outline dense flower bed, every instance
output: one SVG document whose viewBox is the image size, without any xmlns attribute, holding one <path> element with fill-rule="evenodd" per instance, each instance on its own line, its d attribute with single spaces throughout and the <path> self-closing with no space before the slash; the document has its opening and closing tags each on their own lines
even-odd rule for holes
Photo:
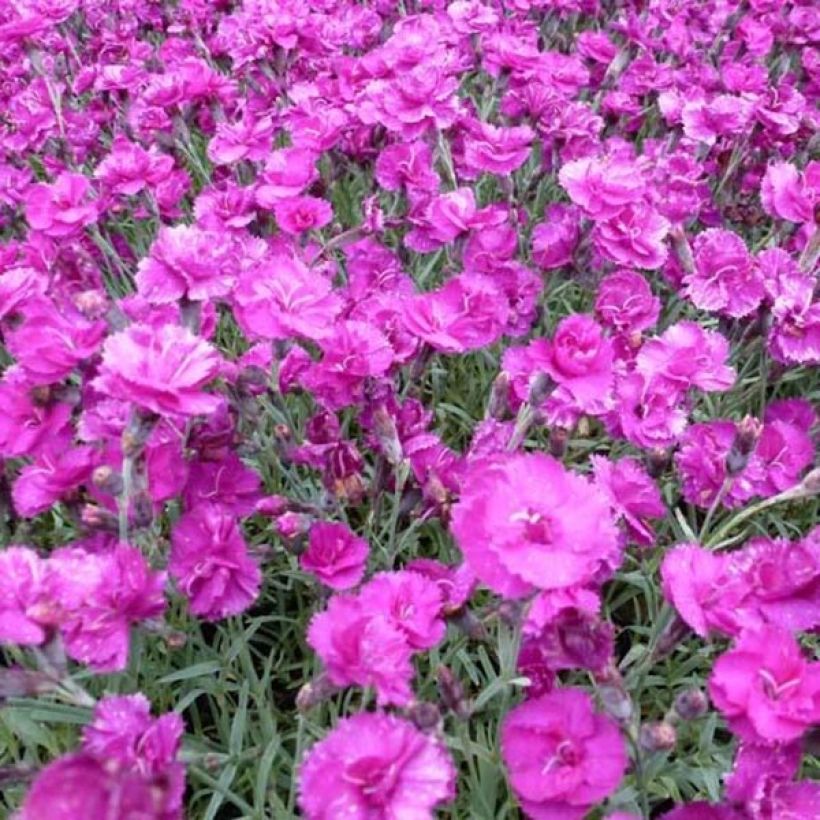
<svg viewBox="0 0 820 820">
<path fill-rule="evenodd" d="M 820 10 L 813 1 L 379 0 L 20 0 L 0 6 L 0 783 L 0 811 L 22 820 L 280 818 L 419 820 L 441 813 L 456 818 L 763 820 L 819 817 L 820 543 L 816 457 L 820 360 L 818 123 Z"/>
</svg>

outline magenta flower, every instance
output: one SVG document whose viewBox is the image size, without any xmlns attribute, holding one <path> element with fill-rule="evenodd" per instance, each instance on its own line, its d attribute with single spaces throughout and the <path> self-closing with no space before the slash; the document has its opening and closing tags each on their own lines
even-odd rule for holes
<svg viewBox="0 0 820 820">
<path fill-rule="evenodd" d="M 307 820 L 328 820 L 343 816 L 373 820 L 432 818 L 438 806 L 453 799 L 456 772 L 449 754 L 439 740 L 418 730 L 408 721 L 395 716 L 378 713 L 361 713 L 342 720 L 328 735 L 309 750 L 299 770 L 299 804 Z"/>
<path fill-rule="evenodd" d="M 660 299 L 654 296 L 646 279 L 639 273 L 626 269 L 622 269 L 603 278 L 598 287 L 595 308 L 596 313 L 603 325 L 620 333 L 630 335 L 639 333 L 655 325 L 659 316 L 661 304 Z"/>
<path fill-rule="evenodd" d="M 595 247 L 604 258 L 618 265 L 631 266 L 650 270 L 660 268 L 666 260 L 668 253 L 665 241 L 671 225 L 668 220 L 643 202 L 628 205 L 606 220 L 596 223 L 593 233 L 593 240 Z"/>
<path fill-rule="evenodd" d="M 83 446 L 52 453 L 42 453 L 35 461 L 22 469 L 12 488 L 12 495 L 16 511 L 21 515 L 32 517 L 40 514 L 89 480 L 97 460 L 95 451 L 91 447 Z"/>
<path fill-rule="evenodd" d="M 737 234 L 721 229 L 712 229 L 699 234 L 693 244 L 695 269 L 684 277 L 685 294 L 699 309 L 717 312 L 735 318 L 747 315 L 759 306 L 764 296 L 763 280 L 759 270 L 747 249 L 745 243 Z"/>
<path fill-rule="evenodd" d="M 178 225 L 172 227 L 163 226 L 151 247 L 149 255 L 142 259 L 138 267 L 136 281 L 139 293 L 152 303 L 165 304 L 175 302 L 184 297 L 193 301 L 203 301 L 226 296 L 231 290 L 236 279 L 237 267 L 234 247 L 228 234 L 204 231 L 194 226 Z"/>
<path fill-rule="evenodd" d="M 682 120 L 685 135 L 691 139 L 711 146 L 718 137 L 741 133 L 749 121 L 752 111 L 752 105 L 749 101 L 738 96 L 724 94 L 716 96 L 712 101 L 696 100 L 686 103 L 682 110 Z"/>
<path fill-rule="evenodd" d="M 606 220 L 615 217 L 627 206 L 637 203 L 643 199 L 647 186 L 640 169 L 635 163 L 615 157 L 603 158 L 583 158 L 566 163 L 559 172 L 559 181 L 573 202 L 584 210 L 586 215 L 596 220 Z"/>
<path fill-rule="evenodd" d="M 263 576 L 257 564 L 249 555 L 247 545 L 232 513 L 217 505 L 203 504 L 183 515 L 174 526 L 171 537 L 171 551 L 168 565 L 170 573 L 187 599 L 192 613 L 207 620 L 218 620 L 241 613 L 251 605 L 258 595 Z"/>
<path fill-rule="evenodd" d="M 220 398 L 202 391 L 203 386 L 214 379 L 220 372 L 220 357 L 212 346 L 186 329 L 176 325 L 163 325 L 158 328 L 142 324 L 135 324 L 120 332 L 108 337 L 104 345 L 99 374 L 92 382 L 93 386 L 103 394 L 122 401 L 126 401 L 151 412 L 174 417 L 182 417 L 213 413 L 220 404 Z"/>
<path fill-rule="evenodd" d="M 181 488 L 186 509 L 192 509 L 202 504 L 216 504 L 231 512 L 238 517 L 250 515 L 258 502 L 262 498 L 261 481 L 258 473 L 243 463 L 235 453 L 229 451 L 225 457 L 217 460 L 197 460 L 187 464 L 183 461 L 182 468 L 188 470 L 188 477 Z M 179 439 L 177 435 L 176 442 L 178 449 Z"/>
<path fill-rule="evenodd" d="M 329 224 L 333 218 L 333 211 L 331 205 L 325 200 L 317 197 L 302 195 L 278 200 L 274 203 L 273 208 L 277 224 L 284 233 L 291 235 L 298 235 L 310 230 L 317 230 Z"/>
<path fill-rule="evenodd" d="M 46 633 L 36 614 L 30 610 L 37 601 L 39 596 L 44 569 L 43 563 L 34 551 L 26 547 L 13 546 L 0 550 L 0 644 L 39 645 L 45 640 Z"/>
<path fill-rule="evenodd" d="M 533 818 L 560 818 L 564 820 L 581 820 L 593 805 L 615 791 L 625 772 L 627 764 L 626 748 L 617 726 L 611 719 L 595 712 L 590 696 L 582 690 L 570 688 L 555 691 L 524 702 L 510 711 L 503 720 L 501 730 L 502 756 L 509 775 L 511 785 L 526 815 Z"/>
<path fill-rule="evenodd" d="M 485 122 L 467 120 L 465 124 L 462 164 L 465 177 L 472 179 L 486 173 L 507 176 L 524 164 L 528 158 L 535 135 L 528 126 L 498 127 Z"/>
<path fill-rule="evenodd" d="M 166 604 L 164 592 L 166 573 L 151 570 L 141 553 L 134 547 L 121 544 L 108 553 L 90 553 L 76 547 L 54 553 L 48 562 L 48 570 L 42 604 L 45 612 L 51 608 L 64 640 L 67 654 L 74 659 L 87 664 L 99 673 L 123 670 L 128 662 L 131 625 L 162 615 Z"/>
<path fill-rule="evenodd" d="M 620 557 L 617 533 L 607 498 L 585 478 L 566 470 L 551 457 L 540 454 L 500 456 L 486 461 L 472 462 L 466 476 L 458 503 L 453 507 L 451 529 L 465 559 L 480 580 L 496 592 L 510 598 L 522 597 L 537 589 L 559 589 L 586 583 L 595 577 L 604 566 L 617 564 Z"/>
<path fill-rule="evenodd" d="M 25 194 L 25 206 L 26 218 L 31 229 L 52 238 L 60 238 L 70 236 L 79 232 L 86 226 L 95 222 L 98 217 L 97 206 L 88 200 L 92 185 L 85 175 L 68 172 L 62 172 L 51 185 L 40 183 L 31 186 Z"/>
<path fill-rule="evenodd" d="M 134 196 L 146 188 L 154 188 L 168 177 L 174 166 L 173 157 L 161 154 L 153 144 L 148 150 L 120 135 L 116 136 L 112 143 L 110 153 L 99 163 L 93 175 L 98 179 L 113 193 L 122 196 Z"/>
<path fill-rule="evenodd" d="M 797 223 L 811 223 L 814 218 L 814 205 L 820 196 L 820 162 L 811 162 L 802 175 L 793 164 L 784 162 L 770 164 L 763 178 L 760 192 L 761 202 L 765 211 L 771 216 Z"/>
<path fill-rule="evenodd" d="M 623 521 L 628 539 L 644 546 L 652 546 L 655 542 L 654 532 L 647 519 L 662 518 L 667 514 L 667 509 L 657 486 L 637 459 L 623 458 L 614 462 L 605 457 L 593 455 L 590 459 L 592 466 L 596 484 L 608 498 L 618 519 Z"/>
<path fill-rule="evenodd" d="M 405 301 L 402 316 L 404 327 L 438 351 L 449 353 L 459 353 L 484 347 L 496 341 L 502 333 L 510 310 L 509 300 L 490 277 L 479 274 L 463 273 L 451 279 L 439 290 L 417 295 Z"/>
<path fill-rule="evenodd" d="M 313 616 L 308 628 L 307 640 L 324 664 L 330 681 L 339 688 L 354 685 L 374 688 L 379 705 L 408 705 L 413 697 L 410 683 L 413 673 L 411 658 L 412 650 L 403 631 L 388 616 L 364 607 L 358 598 L 345 595 L 333 595 L 326 610 Z"/>
<path fill-rule="evenodd" d="M 303 570 L 315 576 L 320 582 L 334 590 L 344 590 L 356 586 L 363 577 L 369 549 L 367 542 L 362 538 L 357 537 L 345 524 L 319 521 L 313 523 L 310 528 L 307 550 L 300 555 L 300 564 Z"/>
<path fill-rule="evenodd" d="M 409 142 L 400 142 L 388 146 L 381 151 L 375 165 L 375 176 L 380 186 L 389 191 L 398 191 L 403 188 L 431 193 L 439 189 L 440 180 L 433 167 L 432 151 L 427 144 L 420 140 Z"/>
<path fill-rule="evenodd" d="M 665 448 L 671 446 L 680 438 L 687 426 L 687 411 L 682 405 L 680 393 L 660 378 L 652 380 L 645 378 L 637 371 L 617 378 L 615 387 L 616 409 L 605 419 L 613 434 L 620 434 L 637 446 L 647 448 Z"/>
<path fill-rule="evenodd" d="M 275 127 L 271 117 L 261 117 L 257 119 L 252 115 L 246 113 L 241 121 L 234 123 L 217 123 L 215 135 L 208 145 L 208 158 L 217 165 L 232 165 L 241 161 L 258 161 L 266 158 L 271 149 Z"/>
<path fill-rule="evenodd" d="M 276 255 L 242 273 L 234 295 L 234 314 L 242 330 L 251 337 L 275 340 L 302 337 L 315 340 L 330 334 L 334 319 L 341 309 L 341 300 L 333 291 L 332 283 L 320 273 L 307 267 L 301 262 L 289 256 Z"/>
<path fill-rule="evenodd" d="M 58 401 L 36 402 L 31 393 L 32 387 L 19 371 L 15 373 L 9 372 L 0 382 L 0 405 L 4 409 L 0 416 L 0 454 L 10 457 L 27 455 L 32 456 L 44 451 L 50 451 L 68 444 L 71 438 L 69 427 L 71 409 L 69 405 Z"/>
<path fill-rule="evenodd" d="M 744 632 L 732 648 L 715 661 L 709 683 L 710 695 L 717 708 L 724 714 L 731 730 L 745 740 L 767 743 L 792 741 L 801 737 L 806 730 L 820 722 L 820 662 L 807 660 L 791 633 L 779 627 L 770 626 Z"/>
<path fill-rule="evenodd" d="M 441 617 L 443 601 L 438 585 L 425 576 L 415 572 L 405 570 L 394 572 L 383 572 L 378 574 L 362 588 L 359 597 L 362 608 L 376 615 L 383 615 L 404 634 L 409 645 L 414 651 L 432 648 L 443 639 L 446 627 Z"/>
<path fill-rule="evenodd" d="M 277 201 L 298 196 L 319 177 L 316 167 L 317 155 L 312 149 L 294 146 L 273 151 L 268 156 L 260 181 L 255 190 L 256 203 L 263 208 L 271 210 Z"/>
<path fill-rule="evenodd" d="M 554 203 L 546 209 L 545 221 L 537 224 L 532 231 L 532 259 L 538 266 L 546 270 L 559 268 L 570 263 L 580 240 L 580 211 L 576 206 Z"/>
</svg>

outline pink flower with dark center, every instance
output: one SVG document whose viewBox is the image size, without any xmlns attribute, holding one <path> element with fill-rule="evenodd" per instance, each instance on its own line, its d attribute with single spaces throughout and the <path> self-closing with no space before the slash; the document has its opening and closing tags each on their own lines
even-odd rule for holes
<svg viewBox="0 0 820 820">
<path fill-rule="evenodd" d="M 208 620 L 218 620 L 241 613 L 251 605 L 258 595 L 262 580 L 262 575 L 258 565 L 249 555 L 247 545 L 237 525 L 234 515 L 218 505 L 203 504 L 188 512 L 177 521 L 172 531 L 169 571 L 188 600 L 191 613 Z"/>
<path fill-rule="evenodd" d="M 300 555 L 300 564 L 303 570 L 315 576 L 320 582 L 334 590 L 344 590 L 355 586 L 362 580 L 369 551 L 368 543 L 362 538 L 357 537 L 346 525 L 334 522 L 316 521 L 310 527 L 307 550 Z"/>
<path fill-rule="evenodd" d="M 627 764 L 626 748 L 617 725 L 609 718 L 594 711 L 592 698 L 580 689 L 569 688 L 552 692 L 524 702 L 507 713 L 501 726 L 501 750 L 511 785 L 526 815 L 533 818 L 560 818 L 568 820 L 581 820 L 593 805 L 615 791 L 625 772 Z"/>
<path fill-rule="evenodd" d="M 347 815 L 352 818 L 397 818 L 433 818 L 438 806 L 453 799 L 456 771 L 449 754 L 439 740 L 418 730 L 408 721 L 393 715 L 365 712 L 343 719 L 328 735 L 309 750 L 299 770 L 299 804 L 307 820 L 329 820 Z"/>
<path fill-rule="evenodd" d="M 792 741 L 801 737 L 807 729 L 820 722 L 820 662 L 807 660 L 791 633 L 779 627 L 769 626 L 744 632 L 731 650 L 727 651 L 714 664 L 709 684 L 711 699 L 726 718 L 730 729 L 744 740 L 767 743 Z"/>
<path fill-rule="evenodd" d="M 279 230 L 290 235 L 298 235 L 310 230 L 317 230 L 329 224 L 333 218 L 333 210 L 330 204 L 325 200 L 317 197 L 303 195 L 279 200 L 272 205 Z"/>
<path fill-rule="evenodd" d="M 97 221 L 98 213 L 96 204 L 88 200 L 92 185 L 86 176 L 70 172 L 62 172 L 52 184 L 39 183 L 31 186 L 25 194 L 25 208 L 26 218 L 31 229 L 52 238 L 66 237 L 80 232 L 84 227 Z"/>
<path fill-rule="evenodd" d="M 615 264 L 653 270 L 661 267 L 667 258 L 668 252 L 665 241 L 671 225 L 668 220 L 643 202 L 628 205 L 606 220 L 597 222 L 593 232 L 593 241 L 598 252 L 607 259 Z"/>
<path fill-rule="evenodd" d="M 107 396 L 132 403 L 151 412 L 172 417 L 183 417 L 214 412 L 220 404 L 221 398 L 205 392 L 202 388 L 219 374 L 221 358 L 213 347 L 186 329 L 176 325 L 166 325 L 156 328 L 136 323 L 125 330 L 108 337 L 104 345 L 99 374 L 92 383 L 95 388 Z"/>
<path fill-rule="evenodd" d="M 522 598 L 537 589 L 560 589 L 586 583 L 596 576 L 602 566 L 618 562 L 620 553 L 616 529 L 607 498 L 585 478 L 566 470 L 551 457 L 540 454 L 501 456 L 471 464 L 463 483 L 461 497 L 453 508 L 451 528 L 457 543 L 478 578 L 497 593 L 512 598 Z"/>
<path fill-rule="evenodd" d="M 647 448 L 665 448 L 674 444 L 684 432 L 688 424 L 687 411 L 681 400 L 681 390 L 671 387 L 661 379 L 649 379 L 636 372 L 617 378 L 615 386 L 615 410 L 606 417 L 608 427 L 617 435 L 621 435 L 637 446 Z"/>
<path fill-rule="evenodd" d="M 172 227 L 163 226 L 152 246 L 149 254 L 139 262 L 136 280 L 139 293 L 152 303 L 165 304 L 175 302 L 184 297 L 195 302 L 224 297 L 230 292 L 236 279 L 238 268 L 234 247 L 229 234 L 204 231 L 195 226 L 177 225 Z"/>
<path fill-rule="evenodd" d="M 710 229 L 698 235 L 693 244 L 695 269 L 684 276 L 685 294 L 698 308 L 720 313 L 735 318 L 745 316 L 757 308 L 765 295 L 762 277 L 742 238 L 736 234 L 722 229 Z"/>
<path fill-rule="evenodd" d="M 250 515 L 262 496 L 262 487 L 259 473 L 244 464 L 234 452 L 228 452 L 223 459 L 215 460 L 195 460 L 188 465 L 188 478 L 182 489 L 183 497 L 186 509 L 193 509 L 201 504 L 215 503 L 239 517 Z"/>
</svg>

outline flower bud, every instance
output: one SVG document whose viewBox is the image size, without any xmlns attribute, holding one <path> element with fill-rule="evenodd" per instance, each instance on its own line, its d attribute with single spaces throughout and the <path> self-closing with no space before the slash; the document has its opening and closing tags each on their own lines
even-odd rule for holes
<svg viewBox="0 0 820 820">
<path fill-rule="evenodd" d="M 94 470 L 92 474 L 92 482 L 97 489 L 109 495 L 116 496 L 120 495 L 123 490 L 122 475 L 107 465 L 101 465 Z"/>
<path fill-rule="evenodd" d="M 81 509 L 80 518 L 83 525 L 90 529 L 97 530 L 105 530 L 111 532 L 117 532 L 119 526 L 117 516 L 101 507 L 93 504 L 87 504 Z"/>
<path fill-rule="evenodd" d="M 669 451 L 663 448 L 652 448 L 648 453 L 646 460 L 646 464 L 647 470 L 652 478 L 659 478 L 668 468 L 671 462 L 671 457 Z"/>
<path fill-rule="evenodd" d="M 548 446 L 550 454 L 557 459 L 563 458 L 566 453 L 570 433 L 566 428 L 560 427 L 553 427 L 550 431 L 549 435 Z"/>
<path fill-rule="evenodd" d="M 511 379 L 508 373 L 502 371 L 494 380 L 492 386 L 486 414 L 487 417 L 502 421 L 509 412 L 509 390 Z"/>
<path fill-rule="evenodd" d="M 633 704 L 621 681 L 614 681 L 599 686 L 598 691 L 604 711 L 620 724 L 625 726 L 630 720 L 633 713 Z"/>
<path fill-rule="evenodd" d="M 747 416 L 736 425 L 736 433 L 730 450 L 726 458 L 726 469 L 728 475 L 733 476 L 743 471 L 747 465 L 749 457 L 756 447 L 763 429 L 762 423 L 751 416 Z"/>
<path fill-rule="evenodd" d="M 437 679 L 439 695 L 443 706 L 461 720 L 469 718 L 471 710 L 460 681 L 455 677 L 450 669 L 444 666 L 439 666 L 437 670 Z"/>
<path fill-rule="evenodd" d="M 452 614 L 448 619 L 471 640 L 484 641 L 488 638 L 487 631 L 484 625 L 472 611 L 464 607 Z"/>
<path fill-rule="evenodd" d="M 708 709 L 708 698 L 704 692 L 695 688 L 682 691 L 676 698 L 673 705 L 673 711 L 681 720 L 688 721 L 694 720 L 705 715 Z"/>
<path fill-rule="evenodd" d="M 653 658 L 657 660 L 666 656 L 671 653 L 684 637 L 689 634 L 690 629 L 686 623 L 676 614 L 675 614 L 662 632 L 653 653 Z"/>
<path fill-rule="evenodd" d="M 404 456 L 395 421 L 384 405 L 380 405 L 373 411 L 373 424 L 374 432 L 383 453 L 388 462 L 393 465 L 399 464 Z"/>
<path fill-rule="evenodd" d="M 325 675 L 321 675 L 313 681 L 302 686 L 296 697 L 296 706 L 299 712 L 306 712 L 318 705 L 336 692 L 339 688 Z"/>
<path fill-rule="evenodd" d="M 677 734 L 674 726 L 666 721 L 653 723 L 643 724 L 640 729 L 638 742 L 643 749 L 650 752 L 669 751 L 674 748 L 677 742 Z"/>
<path fill-rule="evenodd" d="M 441 714 L 437 705 L 429 702 L 417 702 L 408 708 L 407 712 L 407 716 L 418 729 L 425 732 L 429 732 L 435 729 L 439 724 L 441 720 Z"/>
<path fill-rule="evenodd" d="M 528 403 L 533 406 L 536 407 L 543 403 L 550 395 L 554 390 L 557 385 L 547 373 L 543 372 L 537 373 L 530 386 L 528 397 Z"/>
</svg>

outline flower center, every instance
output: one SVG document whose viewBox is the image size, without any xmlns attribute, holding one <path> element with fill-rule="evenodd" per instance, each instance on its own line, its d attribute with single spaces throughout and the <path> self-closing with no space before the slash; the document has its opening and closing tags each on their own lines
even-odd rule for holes
<svg viewBox="0 0 820 820">
<path fill-rule="evenodd" d="M 788 697 L 800 684 L 799 678 L 793 678 L 779 683 L 774 676 L 766 669 L 761 669 L 758 673 L 762 681 L 763 690 L 767 697 L 773 700 L 779 700 L 784 697 Z"/>
<path fill-rule="evenodd" d="M 511 518 L 511 522 L 519 522 L 523 523 L 524 536 L 529 541 L 544 544 L 550 544 L 554 539 L 554 533 L 552 523 L 549 517 L 528 509 L 515 514 Z"/>
</svg>

